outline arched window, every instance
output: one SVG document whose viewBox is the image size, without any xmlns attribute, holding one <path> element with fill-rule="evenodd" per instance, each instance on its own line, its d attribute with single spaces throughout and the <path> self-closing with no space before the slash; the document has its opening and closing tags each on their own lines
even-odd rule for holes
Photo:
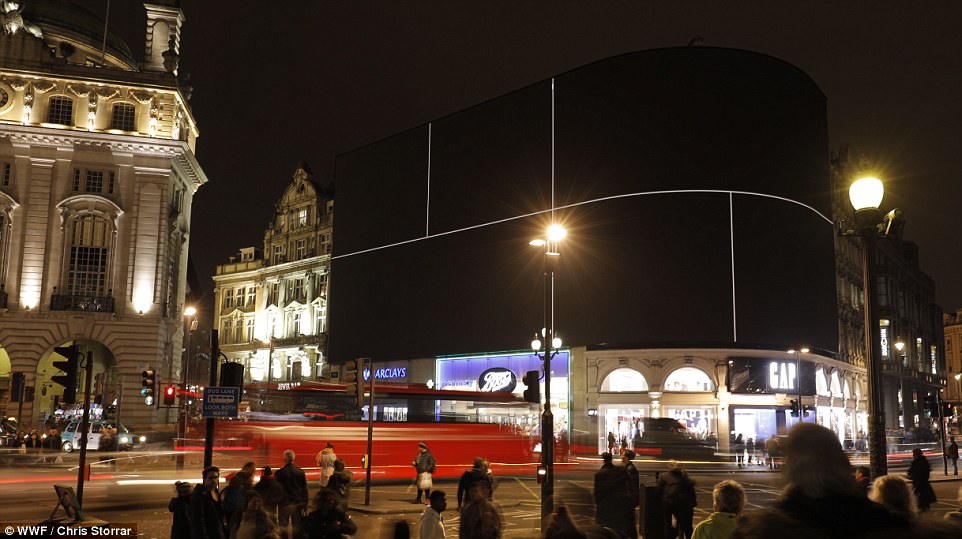
<svg viewBox="0 0 962 539">
<path fill-rule="evenodd" d="M 82 295 L 103 296 L 107 294 L 108 265 L 112 235 L 111 224 L 106 218 L 93 214 L 84 214 L 73 220 L 70 230 L 68 263 L 65 287 L 67 294 L 73 296 Z"/>
<path fill-rule="evenodd" d="M 73 99 L 63 96 L 54 96 L 49 99 L 48 106 L 47 122 L 52 124 L 73 125 L 73 112 L 72 107 L 73 103 Z"/>
<path fill-rule="evenodd" d="M 605 377 L 601 387 L 601 392 L 643 392 L 649 390 L 648 383 L 642 374 L 630 368 L 619 368 L 614 370 Z"/>
<path fill-rule="evenodd" d="M 134 105 L 129 103 L 115 103 L 112 108 L 112 112 L 111 129 L 126 131 L 135 131 L 135 119 L 136 109 Z"/>
<path fill-rule="evenodd" d="M 839 376 L 838 371 L 833 371 L 830 376 L 830 388 L 831 396 L 836 397 L 842 397 L 843 395 Z"/>
<path fill-rule="evenodd" d="M 692 367 L 682 367 L 672 372 L 667 378 L 663 386 L 663 391 L 711 391 L 715 389 L 713 382 L 705 372 L 699 369 Z"/>
<path fill-rule="evenodd" d="M 827 382 L 824 369 L 821 367 L 816 368 L 816 394 L 819 396 L 823 396 L 827 397 L 831 396 L 828 383 Z"/>
</svg>

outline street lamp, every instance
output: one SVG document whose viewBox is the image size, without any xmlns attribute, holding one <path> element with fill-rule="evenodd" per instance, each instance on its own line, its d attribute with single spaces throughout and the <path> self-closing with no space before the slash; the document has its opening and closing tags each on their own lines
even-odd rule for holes
<svg viewBox="0 0 962 539">
<path fill-rule="evenodd" d="M 899 379 L 899 390 L 898 407 L 899 418 L 898 422 L 900 427 L 904 425 L 905 405 L 905 397 L 903 377 L 903 370 L 906 366 L 906 356 L 904 352 L 905 342 L 900 338 L 894 343 L 894 347 L 898 353 L 899 358 L 899 362 L 896 367 Z"/>
<path fill-rule="evenodd" d="M 192 334 L 197 329 L 198 323 L 196 317 L 197 309 L 192 306 L 187 306 L 184 311 L 184 317 L 186 344 L 183 363 L 183 378 L 182 382 L 183 396 L 181 403 L 182 410 L 181 411 L 182 418 L 181 423 L 181 437 L 186 438 L 186 423 L 189 412 L 189 391 L 190 393 L 189 378 L 190 364 L 192 356 Z"/>
<path fill-rule="evenodd" d="M 554 305 L 554 276 L 560 257 L 559 244 L 568 233 L 560 224 L 553 224 L 548 227 L 545 238 L 539 238 L 531 241 L 530 245 L 543 248 L 544 296 L 544 324 L 539 335 L 536 331 L 531 347 L 535 355 L 541 359 L 543 365 L 545 398 L 541 420 L 542 454 L 542 467 L 544 471 L 544 479 L 541 483 L 541 508 L 542 524 L 553 511 L 553 473 L 554 431 L 550 389 L 551 373 L 550 361 L 558 353 L 562 343 L 560 338 L 555 334 L 553 317 Z"/>
<path fill-rule="evenodd" d="M 885 422 L 881 378 L 881 338 L 876 305 L 877 292 L 876 271 L 876 260 L 877 240 L 882 222 L 882 215 L 879 209 L 884 192 L 882 181 L 872 176 L 861 176 L 852 183 L 849 190 L 850 199 L 855 211 L 856 235 L 862 238 L 863 250 L 864 322 L 864 330 L 866 345 L 866 363 L 868 402 L 868 443 L 871 479 L 887 475 L 887 454 L 885 434 Z"/>
</svg>

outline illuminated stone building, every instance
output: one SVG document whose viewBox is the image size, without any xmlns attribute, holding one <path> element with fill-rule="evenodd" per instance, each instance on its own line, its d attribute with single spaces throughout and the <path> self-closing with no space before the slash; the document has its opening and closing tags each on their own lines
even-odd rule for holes
<svg viewBox="0 0 962 539">
<path fill-rule="evenodd" d="M 949 421 L 954 427 L 955 432 L 959 433 L 959 418 L 962 414 L 959 409 L 962 405 L 962 309 L 958 309 L 953 313 L 944 313 L 943 318 L 946 364 L 946 388 L 943 394 L 944 401 L 952 404 L 953 417 Z"/>
<path fill-rule="evenodd" d="M 158 382 L 178 377 L 192 197 L 207 180 L 194 155 L 198 129 L 187 102 L 190 92 L 179 83 L 177 73 L 183 13 L 172 0 L 158 0 L 145 6 L 145 55 L 139 60 L 113 31 L 106 32 L 103 19 L 70 2 L 37 0 L 25 3 L 4 2 L 4 25 L 0 33 L 0 248 L 0 389 L 0 403 L 11 416 L 21 412 L 25 426 L 37 425 L 53 414 L 76 414 L 82 406 L 61 403 L 62 387 L 52 382 L 55 347 L 77 343 L 82 354 L 92 354 L 94 416 L 109 412 L 111 405 L 121 403 L 124 423 L 141 424 L 174 419 L 177 415 L 147 404 L 141 393 L 141 371 L 156 370 Z M 26 380 L 23 406 L 10 402 L 8 383 L 12 372 L 24 373 Z M 85 370 L 81 369 L 77 401 L 83 403 Z"/>
<path fill-rule="evenodd" d="M 894 437 L 897 429 L 928 429 L 931 417 L 938 417 L 934 396 L 946 383 L 946 365 L 943 347 L 942 310 L 935 302 L 935 282 L 920 269 L 918 244 L 903 239 L 901 225 L 897 223 L 886 237 L 879 237 L 877 255 L 877 303 L 881 340 L 882 389 L 886 426 Z M 839 357 L 854 366 L 864 368 L 865 364 L 863 257 L 861 240 L 856 237 L 840 235 L 836 238 L 836 270 L 839 305 Z M 859 168 L 850 161 L 847 147 L 842 146 L 832 157 L 833 213 L 842 230 L 849 228 L 854 221 L 852 208 L 848 195 L 848 188 Z M 862 392 L 866 389 L 861 378 Z"/>
<path fill-rule="evenodd" d="M 294 383 L 319 377 L 323 370 L 327 331 L 327 300 L 333 218 L 333 186 L 323 186 L 315 182 L 307 165 L 300 164 L 275 207 L 273 217 L 264 234 L 263 251 L 253 247 L 243 248 L 228 264 L 218 265 L 214 276 L 215 288 L 214 327 L 218 329 L 221 349 L 229 359 L 245 365 L 245 382 L 265 383 L 272 382 Z"/>
</svg>

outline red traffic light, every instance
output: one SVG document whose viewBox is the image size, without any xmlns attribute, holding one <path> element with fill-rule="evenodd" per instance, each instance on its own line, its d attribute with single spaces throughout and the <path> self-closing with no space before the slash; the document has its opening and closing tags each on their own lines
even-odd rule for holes
<svg viewBox="0 0 962 539">
<path fill-rule="evenodd" d="M 167 385 L 164 389 L 164 404 L 167 406 L 171 406 L 175 404 L 176 389 L 174 385 Z"/>
</svg>

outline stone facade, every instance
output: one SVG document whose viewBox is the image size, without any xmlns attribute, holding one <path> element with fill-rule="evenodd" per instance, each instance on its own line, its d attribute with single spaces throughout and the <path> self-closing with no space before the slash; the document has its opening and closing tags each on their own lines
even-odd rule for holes
<svg viewBox="0 0 962 539">
<path fill-rule="evenodd" d="M 62 388 L 49 379 L 55 375 L 53 348 L 73 343 L 93 357 L 95 415 L 122 403 L 124 424 L 139 425 L 175 419 L 177 414 L 146 405 L 140 393 L 141 370 L 154 369 L 159 380 L 178 379 L 192 197 L 207 180 L 194 155 L 198 130 L 187 102 L 189 90 L 178 81 L 176 64 L 183 13 L 169 1 L 146 5 L 147 50 L 143 67 L 130 57 L 129 49 L 110 32 L 106 48 L 84 27 L 93 15 L 67 2 L 31 2 L 21 15 L 42 33 L 22 31 L 0 33 L 0 244 L 0 389 L 0 402 L 9 414 L 20 413 L 25 426 L 34 426 L 53 413 L 76 413 L 79 406 L 61 406 Z M 25 372 L 27 390 L 22 407 L 11 401 L 7 383 L 11 372 Z M 77 400 L 83 403 L 83 367 Z M 149 36 L 164 35 L 163 46 Z"/>
</svg>

